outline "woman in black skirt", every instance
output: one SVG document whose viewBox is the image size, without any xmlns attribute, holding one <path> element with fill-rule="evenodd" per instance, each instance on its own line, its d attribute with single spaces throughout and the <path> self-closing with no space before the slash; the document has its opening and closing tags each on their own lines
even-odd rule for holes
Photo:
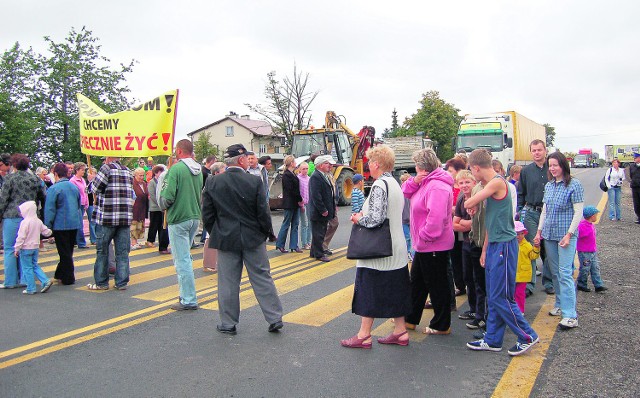
<svg viewBox="0 0 640 398">
<path fill-rule="evenodd" d="M 394 332 L 386 337 L 377 339 L 380 344 L 395 344 L 405 346 L 409 344 L 409 338 L 405 325 L 405 316 L 411 313 L 410 277 L 407 262 L 407 249 L 402 224 L 402 211 L 404 207 L 404 198 L 400 186 L 390 173 L 393 168 L 395 160 L 394 152 L 385 144 L 368 149 L 367 154 L 371 176 L 376 179 L 360 213 L 352 214 L 351 222 L 369 228 L 380 226 L 388 217 L 391 231 L 393 252 L 392 256 L 378 259 L 356 260 L 356 273 L 352 312 L 362 317 L 359 332 L 351 338 L 341 341 L 342 346 L 352 348 L 361 348 L 370 349 L 372 344 L 371 329 L 375 318 L 394 318 Z"/>
</svg>

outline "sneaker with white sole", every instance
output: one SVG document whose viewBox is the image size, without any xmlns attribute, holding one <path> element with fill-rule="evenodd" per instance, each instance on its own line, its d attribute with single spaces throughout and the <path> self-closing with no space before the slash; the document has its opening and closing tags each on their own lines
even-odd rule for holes
<svg viewBox="0 0 640 398">
<path fill-rule="evenodd" d="M 539 337 L 536 337 L 532 342 L 528 343 L 523 343 L 517 342 L 513 347 L 508 350 L 508 354 L 512 356 L 517 356 L 522 354 L 529 350 L 532 347 L 539 342 Z"/>
<path fill-rule="evenodd" d="M 558 307 L 556 307 L 549 311 L 549 315 L 554 316 L 561 316 L 562 313 L 560 308 Z"/>
<path fill-rule="evenodd" d="M 566 330 L 578 327 L 578 322 L 577 318 L 564 318 L 560 321 L 559 326 L 562 330 Z"/>
<path fill-rule="evenodd" d="M 475 319 L 471 321 L 467 323 L 466 322 L 466 327 L 470 329 L 483 329 L 486 327 L 486 323 L 484 320 L 480 319 Z"/>
<path fill-rule="evenodd" d="M 466 344 L 467 347 L 472 350 L 481 351 L 489 351 L 498 352 L 502 350 L 502 347 L 497 347 L 491 346 L 484 341 L 484 339 L 480 339 L 480 340 L 470 342 Z"/>
</svg>

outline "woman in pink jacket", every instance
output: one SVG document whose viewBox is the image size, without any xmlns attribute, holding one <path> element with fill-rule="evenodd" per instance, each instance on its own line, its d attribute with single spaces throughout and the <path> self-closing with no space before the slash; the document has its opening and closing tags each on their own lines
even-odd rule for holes
<svg viewBox="0 0 640 398">
<path fill-rule="evenodd" d="M 450 304 L 451 290 L 447 274 L 450 258 L 449 251 L 453 248 L 454 240 L 452 221 L 453 185 L 454 181 L 450 174 L 440 167 L 440 161 L 432 149 L 423 149 L 414 153 L 413 160 L 416 165 L 417 174 L 402 185 L 404 196 L 410 199 L 410 231 L 413 248 L 416 251 L 411 270 L 411 283 L 412 313 L 406 317 L 406 329 L 414 329 L 420 322 L 426 299 L 430 295 L 434 313 L 429 325 L 422 332 L 428 334 L 449 334 L 451 322 Z"/>
</svg>

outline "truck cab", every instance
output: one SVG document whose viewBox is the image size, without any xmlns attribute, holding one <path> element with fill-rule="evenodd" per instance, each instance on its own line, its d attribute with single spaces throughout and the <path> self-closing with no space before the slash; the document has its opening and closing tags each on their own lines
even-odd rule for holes
<svg viewBox="0 0 640 398">
<path fill-rule="evenodd" d="M 469 152 L 479 148 L 484 148 L 490 151 L 495 159 L 500 160 L 505 168 L 514 164 L 513 135 L 513 127 L 511 115 L 504 113 L 481 115 L 467 115 L 460 125 L 455 143 L 456 150 L 462 150 Z"/>
</svg>

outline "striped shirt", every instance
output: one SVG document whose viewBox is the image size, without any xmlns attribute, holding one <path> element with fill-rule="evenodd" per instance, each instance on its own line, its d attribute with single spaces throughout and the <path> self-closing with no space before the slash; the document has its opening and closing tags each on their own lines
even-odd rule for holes
<svg viewBox="0 0 640 398">
<path fill-rule="evenodd" d="M 354 188 L 352 192 L 352 198 L 351 202 L 352 206 L 352 213 L 359 213 L 361 210 L 363 206 L 365 200 L 363 192 L 359 189 L 358 188 Z"/>
<path fill-rule="evenodd" d="M 578 180 L 573 177 L 567 187 L 563 181 L 557 182 L 555 180 L 548 182 L 545 186 L 543 202 L 546 206 L 546 213 L 542 230 L 542 237 L 547 240 L 560 241 L 568 233 L 574 214 L 573 203 L 584 203 L 584 191 L 582 186 Z"/>
<path fill-rule="evenodd" d="M 105 164 L 101 167 L 93 181 L 89 185 L 89 189 L 95 196 L 97 202 L 93 213 L 92 218 L 97 224 L 110 227 L 125 226 L 131 225 L 133 216 L 133 204 L 134 200 L 133 185 L 133 177 L 128 167 L 121 165 L 118 161 L 114 161 L 109 164 Z"/>
</svg>

